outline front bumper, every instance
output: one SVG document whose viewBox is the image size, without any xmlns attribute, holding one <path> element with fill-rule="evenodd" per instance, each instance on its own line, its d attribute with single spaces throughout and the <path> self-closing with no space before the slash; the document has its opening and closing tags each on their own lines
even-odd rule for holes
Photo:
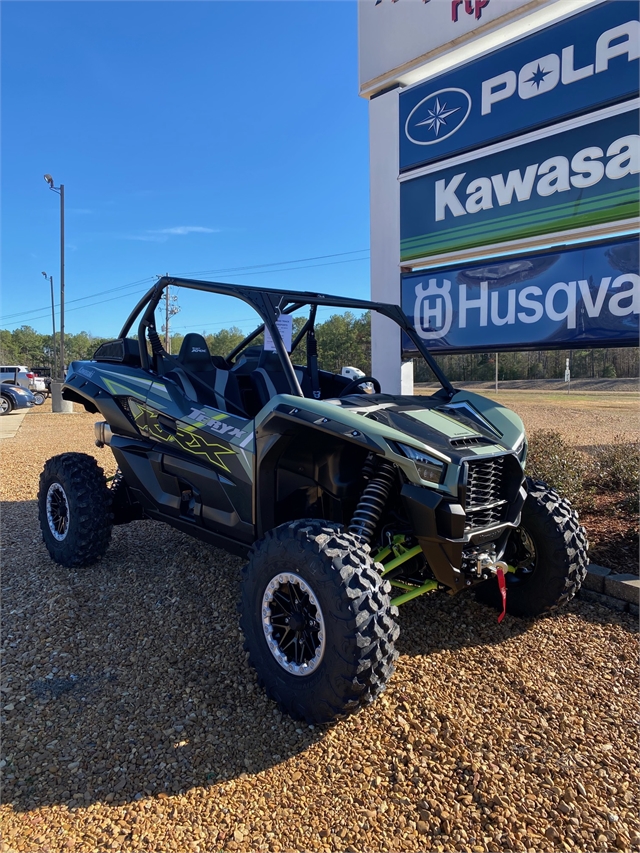
<svg viewBox="0 0 640 853">
<path fill-rule="evenodd" d="M 421 547 L 426 560 L 436 579 L 455 593 L 466 586 L 468 578 L 463 571 L 463 554 L 488 543 L 501 544 L 511 530 L 519 525 L 521 512 L 527 494 L 523 475 L 522 480 L 511 483 L 511 493 L 500 522 L 483 528 L 470 527 L 469 518 L 462 503 L 437 491 L 407 483 L 402 486 L 401 497 L 415 537 Z"/>
</svg>

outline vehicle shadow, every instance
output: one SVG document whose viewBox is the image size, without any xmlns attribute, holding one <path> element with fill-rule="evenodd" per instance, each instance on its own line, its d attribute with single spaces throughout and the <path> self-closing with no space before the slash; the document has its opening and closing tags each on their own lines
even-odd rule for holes
<svg viewBox="0 0 640 853">
<path fill-rule="evenodd" d="M 311 727 L 284 717 L 262 691 L 243 651 L 236 607 L 239 598 L 241 561 L 162 525 L 147 521 L 116 528 L 107 557 L 92 567 L 71 571 L 51 562 L 39 535 L 35 500 L 4 504 L 3 626 L 5 657 L 2 676 L 3 776 L 4 802 L 21 811 L 44 805 L 87 806 L 94 802 L 121 803 L 200 788 L 267 770 L 306 750 L 325 737 L 330 727 Z M 498 626 L 495 613 L 474 602 L 470 596 L 419 599 L 401 610 L 398 674 L 387 695 L 399 688 L 412 667 L 422 670 L 435 657 L 478 646 L 485 655 L 527 631 L 530 623 L 509 618 Z M 592 618 L 608 619 L 607 611 L 589 606 Z M 440 678 L 437 668 L 430 667 L 430 678 Z"/>
</svg>

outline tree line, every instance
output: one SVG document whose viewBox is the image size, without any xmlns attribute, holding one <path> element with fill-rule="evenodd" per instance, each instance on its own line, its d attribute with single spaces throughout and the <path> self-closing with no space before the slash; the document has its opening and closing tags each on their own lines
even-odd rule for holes
<svg viewBox="0 0 640 853">
<path fill-rule="evenodd" d="M 534 351 L 500 353 L 498 360 L 499 379 L 563 379 L 566 359 L 569 358 L 572 378 L 614 378 L 637 377 L 640 369 L 639 347 L 601 349 Z M 371 372 L 370 316 L 368 312 L 359 316 L 347 311 L 316 324 L 319 366 L 323 369 L 338 373 L 345 366 L 357 367 L 367 374 Z M 29 367 L 52 367 L 52 335 L 41 334 L 28 325 L 11 331 L 0 329 L 0 360 L 4 364 L 23 364 Z M 435 358 L 451 381 L 491 381 L 495 375 L 495 353 L 464 353 L 453 355 L 439 355 Z M 75 334 L 65 334 L 65 353 L 67 362 L 90 359 L 99 345 L 107 340 L 82 331 Z M 213 333 L 202 332 L 212 355 L 226 355 L 246 337 L 238 327 L 233 327 Z M 428 381 L 432 378 L 427 367 L 421 359 L 414 359 L 415 381 Z M 174 333 L 171 337 L 171 351 L 178 354 L 184 335 Z M 307 361 L 304 346 L 295 352 L 294 361 L 302 365 Z M 306 321 L 303 317 L 294 317 L 294 336 Z M 254 343 L 261 343 L 261 336 Z"/>
</svg>

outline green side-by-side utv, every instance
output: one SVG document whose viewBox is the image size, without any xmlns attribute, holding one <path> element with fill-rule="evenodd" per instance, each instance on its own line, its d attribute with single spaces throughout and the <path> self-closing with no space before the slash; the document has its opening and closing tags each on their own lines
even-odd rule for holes
<svg viewBox="0 0 640 853">
<path fill-rule="evenodd" d="M 119 468 L 109 483 L 92 455 L 66 453 L 49 459 L 40 479 L 39 512 L 44 541 L 53 560 L 67 567 L 83 567 L 106 553 L 113 526 L 145 518 L 165 522 L 182 531 L 248 559 L 243 572 L 240 622 L 250 660 L 266 692 L 291 716 L 314 723 L 328 722 L 371 702 L 383 690 L 394 666 L 398 607 L 427 592 L 457 594 L 473 588 L 478 599 L 518 617 L 533 617 L 569 601 L 581 585 L 587 566 L 587 539 L 570 504 L 545 484 L 525 477 L 526 438 L 520 417 L 497 403 L 450 385 L 399 306 L 324 295 L 164 277 L 139 301 L 116 340 L 100 346 L 92 360 L 71 363 L 62 395 L 102 418 L 95 426 L 97 446 L 111 448 Z M 314 328 L 318 307 L 378 312 L 399 325 L 426 362 L 441 387 L 430 395 L 394 396 L 384 393 L 375 377 L 348 378 L 319 368 Z M 177 356 L 166 353 L 156 328 L 155 313 L 167 287 L 237 298 L 256 311 L 263 323 L 225 358 L 210 354 L 204 337 L 187 333 Z M 289 348 L 285 345 L 288 314 L 301 317 Z"/>
</svg>

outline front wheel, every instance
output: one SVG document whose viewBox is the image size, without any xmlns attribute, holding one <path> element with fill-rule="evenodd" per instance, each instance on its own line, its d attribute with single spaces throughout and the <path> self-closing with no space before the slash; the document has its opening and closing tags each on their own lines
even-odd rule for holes
<svg viewBox="0 0 640 853">
<path fill-rule="evenodd" d="M 579 523 L 577 514 L 566 499 L 560 497 L 556 491 L 543 482 L 527 478 L 528 495 L 523 507 L 520 526 L 511 534 L 503 559 L 516 570 L 506 575 L 507 593 L 506 609 L 512 616 L 533 617 L 566 604 L 575 596 L 585 578 L 588 564 L 588 544 L 585 530 Z M 497 607 L 502 606 L 496 579 L 492 579 L 477 587 L 476 596 L 479 601 Z"/>
<path fill-rule="evenodd" d="M 10 398 L 4 395 L 0 395 L 0 416 L 8 414 L 13 410 L 14 406 Z"/>
<path fill-rule="evenodd" d="M 108 547 L 112 528 L 111 499 L 103 471 L 92 456 L 79 453 L 64 453 L 48 460 L 40 477 L 38 497 L 39 520 L 44 542 L 53 560 L 67 567 L 78 567 L 92 564 L 104 555 Z"/>
<path fill-rule="evenodd" d="M 43 404 L 45 400 L 45 395 L 43 392 L 37 391 L 33 393 L 35 406 L 39 406 Z"/>
<path fill-rule="evenodd" d="M 317 724 L 330 722 L 372 702 L 384 689 L 393 671 L 397 653 L 393 645 L 400 631 L 394 618 L 398 610 L 390 605 L 390 586 L 377 572 L 366 545 L 334 523 L 316 520 L 301 520 L 279 526 L 254 545 L 244 570 L 240 621 L 250 662 L 256 670 L 260 684 L 281 709 L 294 718 Z"/>
</svg>

